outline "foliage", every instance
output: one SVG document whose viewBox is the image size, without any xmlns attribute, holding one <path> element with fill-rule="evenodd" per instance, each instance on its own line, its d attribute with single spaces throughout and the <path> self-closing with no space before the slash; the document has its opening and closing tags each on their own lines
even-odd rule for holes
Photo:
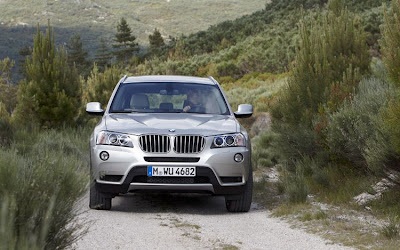
<svg viewBox="0 0 400 250">
<path fill-rule="evenodd" d="M 265 130 L 259 133 L 256 137 L 252 138 L 252 145 L 253 147 L 252 152 L 252 156 L 253 168 L 272 167 L 278 163 L 281 157 L 277 151 L 274 144 L 276 140 L 276 135 L 270 130 Z"/>
<path fill-rule="evenodd" d="M 12 68 L 13 68 L 15 64 L 16 63 L 8 58 L 6 58 L 0 61 L 0 102 L 5 106 L 2 106 L 2 107 L 6 113 L 7 112 L 9 116 L 13 111 L 16 105 L 17 101 L 17 86 L 11 83 L 11 78 Z"/>
<path fill-rule="evenodd" d="M 388 106 L 388 101 L 395 92 L 393 87 L 389 83 L 374 79 L 365 79 L 360 83 L 357 93 L 352 101 L 346 101 L 335 113 L 328 115 L 327 140 L 328 146 L 331 152 L 338 157 L 345 159 L 361 169 L 366 166 L 374 170 L 391 163 L 392 157 L 394 150 L 389 142 L 392 135 L 386 128 L 383 122 L 383 114 L 386 110 Z M 380 156 L 376 160 L 371 159 L 378 156 L 378 152 Z"/>
<path fill-rule="evenodd" d="M 36 121 L 41 127 L 59 127 L 65 124 L 73 124 L 76 115 L 76 111 L 80 104 L 80 94 L 79 77 L 75 68 L 68 65 L 68 58 L 64 48 L 56 49 L 55 45 L 53 32 L 49 22 L 45 36 L 41 31 L 38 25 L 37 34 L 34 39 L 33 53 L 31 58 L 27 58 L 26 65 L 27 81 L 20 84 L 18 95 L 18 104 L 16 108 L 16 118 L 20 124 L 28 124 Z"/>
<path fill-rule="evenodd" d="M 400 229 L 399 220 L 397 216 L 393 216 L 389 218 L 389 223 L 388 223 L 382 227 L 381 232 L 382 235 L 389 239 L 393 239 L 399 237 L 400 235 Z"/>
<path fill-rule="evenodd" d="M 128 24 L 125 18 L 121 18 L 121 19 L 117 26 L 117 32 L 115 35 L 115 44 L 112 45 L 114 49 L 113 53 L 116 57 L 118 62 L 122 63 L 126 63 L 132 56 L 133 54 L 139 50 L 138 47 L 138 43 L 135 42 L 136 38 L 132 33 L 131 29 Z"/>
<path fill-rule="evenodd" d="M 110 66 L 112 56 L 108 46 L 106 42 L 102 36 L 99 41 L 99 46 L 97 50 L 96 49 L 95 62 L 100 72 L 104 72 L 105 68 Z"/>
<path fill-rule="evenodd" d="M 11 69 L 14 67 L 15 63 L 15 62 L 11 60 L 8 57 L 0 61 L 0 83 L 6 84 L 10 84 L 11 74 Z"/>
<path fill-rule="evenodd" d="M 165 45 L 163 37 L 162 38 L 161 34 L 158 29 L 155 29 L 153 33 L 149 35 L 149 47 L 150 53 L 154 55 L 158 55 L 160 52 L 161 47 Z"/>
<path fill-rule="evenodd" d="M 66 249 L 85 232 L 82 224 L 78 223 L 77 218 L 79 212 L 74 205 L 86 190 L 85 186 L 88 180 L 88 155 L 84 154 L 86 143 L 79 143 L 84 139 L 88 140 L 88 130 L 66 130 L 62 133 L 53 131 L 44 131 L 39 133 L 22 129 L 16 132 L 14 143 L 10 148 L 4 148 L 0 152 L 0 248 L 5 249 Z"/>
<path fill-rule="evenodd" d="M 123 74 L 123 70 L 117 66 L 113 66 L 109 68 L 106 68 L 104 72 L 100 72 L 96 64 L 95 64 L 93 69 L 91 73 L 86 81 L 82 80 L 82 85 L 84 85 L 82 93 L 82 105 L 79 111 L 78 123 L 85 125 L 85 124 L 94 125 L 98 122 L 98 118 L 90 116 L 86 114 L 86 104 L 89 102 L 99 102 L 103 105 L 103 109 L 105 109 L 107 105 L 113 90 Z"/>
<path fill-rule="evenodd" d="M 400 40 L 400 0 L 392 0 L 392 9 L 389 13 L 385 8 L 385 22 L 382 34 L 383 34 L 383 38 L 381 42 L 382 50 L 383 57 L 382 58 L 387 68 L 390 80 L 396 85 L 400 87 L 400 46 L 399 48 Z"/>
<path fill-rule="evenodd" d="M 11 123 L 11 119 L 10 115 L 7 110 L 5 105 L 0 101 L 0 147 L 9 145 L 12 141 L 14 132 L 14 129 Z"/>
<path fill-rule="evenodd" d="M 400 130 L 399 126 L 400 118 L 400 72 L 400 22 L 400 0 L 392 0 L 392 9 L 389 13 L 385 8 L 385 22 L 383 30 L 382 49 L 382 59 L 385 63 L 388 76 L 391 81 L 397 88 L 397 95 L 393 97 L 390 103 L 386 114 L 384 118 L 386 126 L 391 136 L 389 141 L 394 145 L 397 155 L 400 155 Z"/>
<path fill-rule="evenodd" d="M 19 56 L 23 58 L 19 61 L 19 67 L 18 72 L 24 77 L 26 77 L 26 70 L 25 72 L 26 64 L 25 66 L 26 59 L 27 57 L 32 55 L 32 47 L 28 45 L 25 45 L 25 46 L 19 49 Z"/>
<path fill-rule="evenodd" d="M 302 162 L 294 162 L 294 165 L 297 166 L 295 171 L 291 173 L 285 173 L 282 177 L 284 192 L 287 194 L 288 202 L 293 203 L 305 203 L 307 199 L 307 197 L 309 193 L 309 188 L 307 187 L 306 180 L 302 171 L 302 167 L 298 166 Z"/>
<path fill-rule="evenodd" d="M 283 94 L 279 103 L 279 107 L 275 109 L 274 116 L 280 121 L 291 124 L 298 124 L 299 122 L 311 127 L 314 116 L 322 105 L 326 104 L 328 109 L 335 109 L 340 102 L 350 97 L 352 91 L 362 75 L 368 72 L 369 68 L 369 55 L 365 40 L 365 34 L 358 23 L 358 19 L 351 14 L 338 0 L 329 2 L 331 7 L 324 13 L 319 14 L 316 19 L 304 17 L 299 26 L 301 40 L 300 47 L 296 54 L 295 66 L 293 68 L 293 74 L 289 81 L 289 85 L 287 89 Z"/>
<path fill-rule="evenodd" d="M 400 155 L 400 125 L 399 127 L 400 121 L 400 92 L 398 89 L 397 91 L 397 97 L 392 99 L 389 104 L 389 106 L 386 114 L 384 118 L 385 119 L 385 123 L 390 135 L 391 135 L 390 140 L 394 147 L 398 155 Z"/>
<path fill-rule="evenodd" d="M 87 77 L 88 74 L 90 70 L 89 69 L 91 63 L 87 60 L 88 52 L 83 49 L 82 41 L 80 35 L 76 34 L 71 37 L 69 42 L 67 45 L 68 56 L 68 60 L 70 67 L 71 67 L 75 66 L 79 74 L 85 77 Z"/>
<path fill-rule="evenodd" d="M 106 106 L 111 95 L 116 85 L 122 76 L 122 69 L 118 67 L 114 66 L 106 69 L 103 73 L 98 71 L 98 68 L 95 66 L 92 71 L 86 82 L 86 85 L 83 98 L 88 102 L 95 102 L 93 101 L 99 102 L 105 106 Z"/>
</svg>

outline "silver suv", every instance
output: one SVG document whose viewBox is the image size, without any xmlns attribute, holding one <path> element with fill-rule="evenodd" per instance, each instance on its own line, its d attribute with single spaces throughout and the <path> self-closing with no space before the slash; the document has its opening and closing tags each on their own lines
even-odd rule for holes
<svg viewBox="0 0 400 250">
<path fill-rule="evenodd" d="M 206 193 L 225 196 L 227 210 L 233 212 L 247 212 L 251 207 L 253 182 L 251 160 L 251 144 L 247 133 L 235 118 L 251 117 L 253 110 L 252 105 L 240 104 L 237 112 L 233 113 L 225 95 L 217 81 L 211 77 L 205 78 L 178 76 L 151 76 L 129 77 L 124 76 L 116 86 L 105 111 L 101 109 L 101 104 L 97 102 L 87 103 L 86 113 L 103 116 L 101 120 L 95 128 L 90 139 L 91 180 L 90 195 L 90 208 L 110 210 L 112 197 L 130 192 L 177 192 Z"/>
</svg>

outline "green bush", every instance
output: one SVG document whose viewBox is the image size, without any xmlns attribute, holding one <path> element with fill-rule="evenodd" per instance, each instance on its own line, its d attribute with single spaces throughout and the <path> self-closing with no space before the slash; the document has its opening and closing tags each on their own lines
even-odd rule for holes
<svg viewBox="0 0 400 250">
<path fill-rule="evenodd" d="M 75 206 L 76 202 L 86 191 L 86 184 L 88 180 L 88 155 L 80 152 L 85 152 L 88 138 L 88 130 L 78 130 L 68 129 L 63 132 L 47 131 L 25 138 L 20 136 L 30 134 L 30 131 L 20 132 L 15 135 L 14 144 L 8 149 L 0 150 L 0 205 L 1 209 L 0 226 L 0 248 L 5 249 L 66 249 L 85 232 L 83 225 L 76 220 L 79 212 Z"/>
<path fill-rule="evenodd" d="M 295 63 L 292 76 L 289 80 L 289 86 L 283 93 L 280 100 L 275 107 L 273 113 L 274 117 L 281 121 L 295 125 L 300 123 L 311 127 L 314 115 L 318 112 L 322 105 L 327 104 L 330 109 L 345 99 L 354 86 L 349 85 L 357 82 L 361 75 L 366 74 L 369 70 L 369 57 L 368 48 L 366 44 L 366 35 L 358 23 L 358 19 L 343 6 L 342 1 L 338 0 L 332 0 L 328 2 L 329 7 L 327 12 L 319 12 L 316 18 L 307 16 L 302 19 L 299 26 L 300 36 L 300 47 L 296 53 Z M 354 81 L 349 81 L 349 79 L 354 79 Z"/>
<path fill-rule="evenodd" d="M 352 101 L 346 101 L 335 113 L 328 115 L 327 139 L 327 144 L 331 153 L 352 163 L 362 169 L 367 165 L 372 170 L 379 170 L 381 165 L 389 164 L 392 159 L 389 155 L 393 155 L 393 148 L 389 142 L 392 135 L 385 127 L 383 120 L 383 113 L 387 109 L 390 96 L 393 96 L 395 89 L 388 83 L 381 80 L 373 79 L 365 79 L 360 84 L 357 92 Z"/>
<path fill-rule="evenodd" d="M 293 203 L 305 203 L 307 199 L 307 197 L 309 193 L 309 189 L 306 183 L 306 179 L 302 170 L 301 162 L 296 162 L 293 164 L 297 167 L 296 168 L 295 172 L 289 172 L 283 175 L 282 178 L 284 192 L 287 196 L 288 200 L 288 202 Z"/>
<path fill-rule="evenodd" d="M 235 63 L 234 63 L 230 61 L 228 62 L 221 62 L 221 63 L 217 65 L 217 71 L 219 76 L 231 76 L 235 77 L 240 75 L 239 71 Z"/>
<path fill-rule="evenodd" d="M 388 110 L 384 118 L 385 118 L 385 123 L 391 135 L 391 141 L 395 148 L 396 152 L 400 155 L 400 125 L 399 127 L 400 121 L 400 92 L 398 89 L 397 92 L 397 96 L 395 99 L 391 100 L 389 105 Z"/>
<path fill-rule="evenodd" d="M 387 68 L 388 74 L 390 79 L 396 86 L 400 87 L 400 24 L 400 0 L 392 0 L 392 10 L 388 12 L 385 8 L 385 20 L 382 33 L 384 38 L 381 40 L 382 52 L 382 58 Z"/>
<path fill-rule="evenodd" d="M 277 164 L 280 158 L 279 154 L 276 150 L 274 143 L 277 135 L 270 130 L 264 130 L 258 135 L 252 139 L 252 144 L 253 148 L 252 153 L 252 160 L 254 168 L 265 167 L 271 167 Z"/>
<path fill-rule="evenodd" d="M 390 11 L 385 10 L 385 23 L 383 27 L 383 38 L 381 42 L 382 50 L 382 59 L 385 63 L 389 78 L 395 86 L 400 87 L 400 0 L 392 0 L 392 10 Z M 390 133 L 391 134 L 390 141 L 394 146 L 397 156 L 400 156 L 400 125 L 399 127 L 400 119 L 400 92 L 397 88 L 397 95 L 391 100 L 386 114 L 384 118 L 386 126 Z"/>
<path fill-rule="evenodd" d="M 0 147 L 2 146 L 6 146 L 10 144 L 13 138 L 14 130 L 14 129 L 11 124 L 10 120 L 11 118 L 9 113 L 7 112 L 6 107 L 0 100 Z"/>
</svg>

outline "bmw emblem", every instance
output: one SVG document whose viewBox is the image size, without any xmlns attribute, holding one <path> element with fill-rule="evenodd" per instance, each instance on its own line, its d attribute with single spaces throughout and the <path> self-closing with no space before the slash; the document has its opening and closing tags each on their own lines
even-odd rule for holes
<svg viewBox="0 0 400 250">
<path fill-rule="evenodd" d="M 169 132 L 175 132 L 177 130 L 173 129 L 170 129 Z"/>
</svg>

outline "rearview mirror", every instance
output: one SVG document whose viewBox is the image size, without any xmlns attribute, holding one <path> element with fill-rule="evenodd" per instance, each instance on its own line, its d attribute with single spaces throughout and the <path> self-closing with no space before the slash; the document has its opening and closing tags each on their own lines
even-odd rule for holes
<svg viewBox="0 0 400 250">
<path fill-rule="evenodd" d="M 101 108 L 101 104 L 98 102 L 89 102 L 91 103 L 87 103 L 86 108 L 86 112 L 91 115 L 103 116 L 102 115 L 104 114 L 104 110 Z"/>
<path fill-rule="evenodd" d="M 248 104 L 240 104 L 238 107 L 238 111 L 234 112 L 235 117 L 238 118 L 246 118 L 251 117 L 253 113 L 253 109 L 252 105 Z"/>
</svg>

